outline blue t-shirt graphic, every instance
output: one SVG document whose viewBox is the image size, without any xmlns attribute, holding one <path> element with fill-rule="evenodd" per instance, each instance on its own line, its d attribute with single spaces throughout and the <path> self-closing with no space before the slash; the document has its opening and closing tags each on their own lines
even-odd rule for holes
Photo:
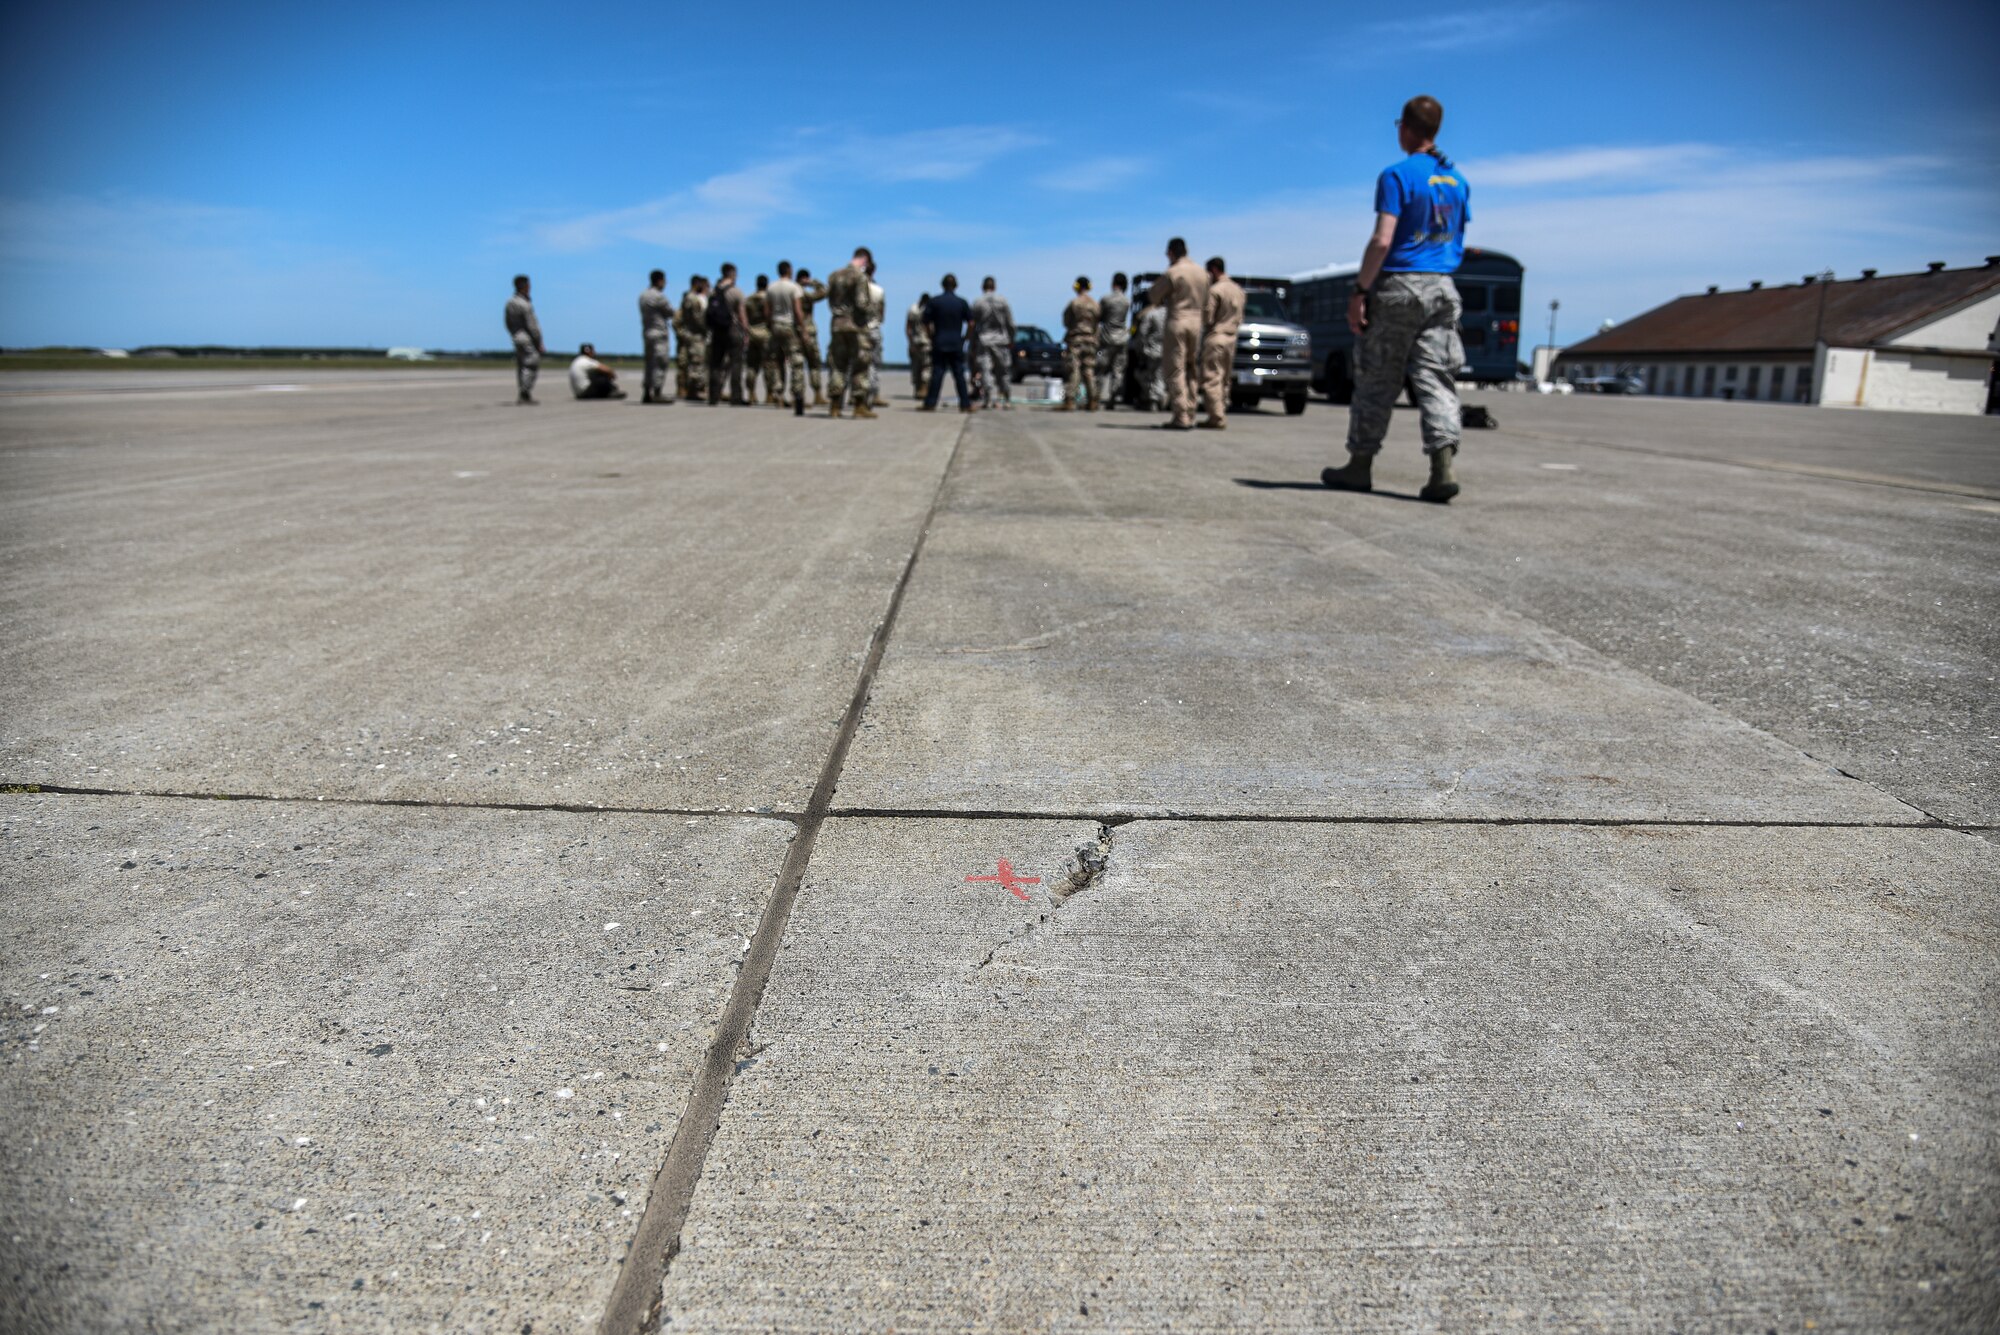
<svg viewBox="0 0 2000 1335">
<path fill-rule="evenodd" d="M 1383 272 L 1455 273 L 1461 265 L 1465 225 L 1470 221 L 1469 188 L 1462 171 L 1454 164 L 1421 151 L 1384 170 L 1378 178 L 1375 207 L 1378 213 L 1395 215 L 1398 220 Z"/>
</svg>

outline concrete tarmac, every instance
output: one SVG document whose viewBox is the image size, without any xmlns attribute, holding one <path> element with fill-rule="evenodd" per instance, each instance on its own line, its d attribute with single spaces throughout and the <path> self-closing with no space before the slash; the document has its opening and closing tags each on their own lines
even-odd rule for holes
<svg viewBox="0 0 2000 1335">
<path fill-rule="evenodd" d="M 130 373 L 12 378 L 0 387 L 0 905 L 0 1325 L 11 1330 L 829 1330 L 1979 1329 L 2000 1318 L 1995 906 L 1996 422 L 1736 404 L 1490 395 L 1501 430 L 1469 433 L 1454 505 L 1423 505 L 1414 422 L 1400 412 L 1372 496 L 1326 493 L 1345 413 L 1235 414 L 1226 433 L 1162 433 L 1135 414 L 887 414 L 875 424 L 629 401 L 514 409 L 506 376 Z"/>
</svg>

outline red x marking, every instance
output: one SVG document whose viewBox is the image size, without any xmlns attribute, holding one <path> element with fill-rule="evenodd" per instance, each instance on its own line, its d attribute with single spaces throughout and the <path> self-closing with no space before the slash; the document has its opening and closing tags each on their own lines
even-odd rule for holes
<svg viewBox="0 0 2000 1335">
<path fill-rule="evenodd" d="M 1011 863 L 1002 857 L 997 864 L 997 875 L 987 876 L 968 876 L 965 880 L 969 883 L 975 882 L 994 883 L 1004 886 L 1016 897 L 1025 901 L 1031 898 L 1018 887 L 1024 885 L 1040 885 L 1040 878 L 1036 877 L 1023 878 L 1015 876 Z"/>
</svg>

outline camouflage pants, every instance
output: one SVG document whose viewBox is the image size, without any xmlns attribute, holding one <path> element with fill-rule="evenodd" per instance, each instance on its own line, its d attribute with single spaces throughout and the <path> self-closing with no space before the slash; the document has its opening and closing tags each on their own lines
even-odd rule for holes
<svg viewBox="0 0 2000 1335">
<path fill-rule="evenodd" d="M 879 329 L 871 328 L 865 336 L 867 345 L 870 349 L 868 364 L 868 401 L 872 403 L 881 402 L 886 403 L 880 392 L 880 377 L 882 358 L 882 341 Z"/>
<path fill-rule="evenodd" d="M 1099 402 L 1108 409 L 1122 390 L 1127 368 L 1128 340 L 1108 341 L 1100 346 L 1097 356 L 1097 371 L 1099 382 Z"/>
<path fill-rule="evenodd" d="M 977 364 L 982 374 L 984 402 L 989 406 L 998 398 L 1011 404 L 1011 358 L 1009 345 L 1003 342 L 992 342 L 981 340 L 976 345 Z"/>
<path fill-rule="evenodd" d="M 705 396 L 706 390 L 707 345 L 705 337 L 683 335 L 678 343 L 677 360 L 678 393 L 681 399 L 693 399 Z"/>
<path fill-rule="evenodd" d="M 514 338 L 514 345 L 517 375 L 517 390 L 520 398 L 530 397 L 537 378 L 541 357 L 531 340 L 524 335 Z"/>
<path fill-rule="evenodd" d="M 769 348 L 769 331 L 761 326 L 751 330 L 747 340 L 744 378 L 749 398 L 752 403 L 760 402 L 758 391 L 759 379 L 761 374 L 768 389 L 772 380 L 768 358 Z"/>
<path fill-rule="evenodd" d="M 815 399 L 822 398 L 822 371 L 823 365 L 818 343 L 816 326 L 809 322 L 801 328 L 800 333 L 810 383 Z"/>
<path fill-rule="evenodd" d="M 643 383 L 645 395 L 654 398 L 664 398 L 666 386 L 670 346 L 670 335 L 663 330 L 645 334 L 645 353 Z"/>
<path fill-rule="evenodd" d="M 842 409 L 851 382 L 856 406 L 866 404 L 867 382 L 872 350 L 868 346 L 868 337 L 865 330 L 835 328 L 831 335 L 828 350 L 828 398 L 835 411 Z"/>
<path fill-rule="evenodd" d="M 1390 424 L 1393 404 L 1406 379 L 1411 383 L 1420 413 L 1425 453 L 1457 448 L 1460 440 L 1460 411 L 1454 376 L 1464 359 L 1459 327 L 1462 301 L 1449 275 L 1400 272 L 1382 275 L 1368 301 L 1368 324 L 1357 346 L 1357 377 L 1350 413 L 1347 447 L 1351 452 L 1371 455 L 1379 452 Z"/>
<path fill-rule="evenodd" d="M 769 345 L 766 351 L 768 380 L 780 402 L 788 402 L 787 394 L 803 399 L 806 387 L 806 365 L 802 345 L 795 328 L 790 325 L 773 325 Z"/>
<path fill-rule="evenodd" d="M 726 332 L 711 332 L 708 337 L 709 401 L 716 404 L 726 392 L 732 404 L 744 404 L 743 370 L 745 341 L 740 329 Z"/>
<path fill-rule="evenodd" d="M 913 387 L 917 397 L 922 398 L 927 394 L 930 376 L 931 354 L 931 345 L 929 341 L 921 338 L 910 340 L 909 348 Z"/>
<path fill-rule="evenodd" d="M 1097 346 L 1095 340 L 1073 339 L 1066 350 L 1065 367 L 1065 403 L 1075 404 L 1080 386 L 1084 390 L 1090 407 L 1095 408 L 1102 403 L 1096 380 Z"/>
</svg>

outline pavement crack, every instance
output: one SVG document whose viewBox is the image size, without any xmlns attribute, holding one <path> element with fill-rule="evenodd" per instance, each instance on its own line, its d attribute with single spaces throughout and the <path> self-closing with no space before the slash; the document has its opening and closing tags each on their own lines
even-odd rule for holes
<svg viewBox="0 0 2000 1335">
<path fill-rule="evenodd" d="M 1115 824 L 1099 822 L 1096 838 L 1077 846 L 1065 876 L 1049 886 L 1050 907 L 1023 929 L 1013 933 L 993 946 L 974 969 L 975 973 L 994 965 L 1001 951 L 1012 945 L 1027 943 L 1044 930 L 1067 901 L 1096 883 L 1108 868 L 1116 829 Z"/>
</svg>

